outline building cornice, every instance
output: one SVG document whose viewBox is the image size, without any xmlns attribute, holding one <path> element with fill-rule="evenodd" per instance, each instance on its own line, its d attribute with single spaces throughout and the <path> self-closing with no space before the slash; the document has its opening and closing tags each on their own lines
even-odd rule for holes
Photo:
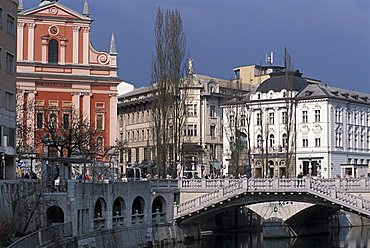
<svg viewBox="0 0 370 248">
<path fill-rule="evenodd" d="M 92 82 L 97 83 L 101 83 L 106 82 L 114 84 L 118 84 L 122 81 L 120 78 L 116 77 L 104 77 L 90 76 L 68 75 L 59 74 L 33 73 L 17 73 L 17 80 L 18 82 L 25 81 L 30 81 L 45 82 L 49 83 L 50 82 L 61 81 L 66 82 L 66 79 L 71 80 L 76 80 L 73 82 L 69 82 L 72 83 L 77 83 L 77 81 L 81 82 L 82 83 L 90 83 Z"/>
</svg>

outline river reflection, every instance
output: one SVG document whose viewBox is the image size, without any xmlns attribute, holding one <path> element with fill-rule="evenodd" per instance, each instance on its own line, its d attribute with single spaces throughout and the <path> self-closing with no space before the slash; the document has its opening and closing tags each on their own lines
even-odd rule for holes
<svg viewBox="0 0 370 248">
<path fill-rule="evenodd" d="M 358 227 L 348 228 L 332 229 L 331 233 L 327 235 L 313 236 L 291 239 L 263 239 L 261 232 L 248 232 L 218 233 L 204 237 L 202 241 L 191 244 L 178 244 L 172 247 L 181 248 L 245 248 L 254 247 L 258 248 L 262 247 L 269 248 L 285 248 L 289 247 L 304 248 L 324 248 L 333 247 L 337 248 L 341 247 L 346 248 L 370 248 L 370 226 Z"/>
</svg>

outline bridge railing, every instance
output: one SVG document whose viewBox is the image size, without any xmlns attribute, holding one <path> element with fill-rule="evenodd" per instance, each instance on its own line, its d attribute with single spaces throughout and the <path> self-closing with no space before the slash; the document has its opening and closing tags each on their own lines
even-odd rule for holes
<svg viewBox="0 0 370 248">
<path fill-rule="evenodd" d="M 150 185 L 151 187 L 164 188 L 177 188 L 178 186 L 178 180 L 172 179 L 151 179 L 150 181 Z"/>
<path fill-rule="evenodd" d="M 237 179 L 227 186 L 221 187 L 219 189 L 190 200 L 175 206 L 175 217 L 185 214 L 189 214 L 202 208 L 224 201 L 224 200 L 238 195 L 243 192 L 311 192 L 325 199 L 344 205 L 357 211 L 362 211 L 370 216 L 370 201 L 365 200 L 360 196 L 352 195 L 341 189 L 341 187 L 352 188 L 365 188 L 369 180 L 364 179 L 354 180 L 327 180 L 306 178 L 272 179 L 252 179 Z M 193 182 L 195 186 L 198 182 Z M 191 185 L 184 185 L 187 187 Z"/>
<path fill-rule="evenodd" d="M 179 188 L 182 189 L 217 189 L 229 186 L 230 185 L 237 183 L 238 183 L 243 179 L 183 179 L 179 181 Z"/>
<path fill-rule="evenodd" d="M 28 248 L 41 247 L 55 241 L 57 239 L 64 239 L 68 237 L 72 237 L 72 223 L 62 223 L 60 224 L 55 224 L 49 227 L 41 229 L 22 238 L 18 240 L 9 246 L 7 247 L 10 248 Z"/>
<path fill-rule="evenodd" d="M 179 189 L 206 189 L 210 190 L 213 189 L 217 189 L 229 186 L 231 184 L 238 183 L 242 180 L 247 180 L 245 179 L 184 179 L 179 181 Z M 322 181 L 326 186 L 331 187 L 346 189 L 361 190 L 368 190 L 370 187 L 370 178 L 331 178 L 327 179 L 311 179 L 317 181 Z M 304 183 L 305 179 L 310 180 L 310 178 L 289 178 L 285 179 L 278 179 L 280 189 L 281 188 L 292 187 L 296 188 L 300 188 L 304 187 Z M 248 181 L 259 188 L 269 188 L 273 186 L 272 183 L 277 179 L 269 178 L 265 179 L 259 178 L 252 178 Z"/>
</svg>

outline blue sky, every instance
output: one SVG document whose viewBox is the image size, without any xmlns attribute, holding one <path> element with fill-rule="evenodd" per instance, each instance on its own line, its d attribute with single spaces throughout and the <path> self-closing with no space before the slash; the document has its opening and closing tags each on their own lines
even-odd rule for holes
<svg viewBox="0 0 370 248">
<path fill-rule="evenodd" d="M 154 21 L 157 8 L 180 10 L 187 39 L 187 46 L 190 57 L 194 58 L 194 72 L 231 80 L 233 73 L 232 68 L 244 65 L 265 63 L 265 52 L 274 51 L 275 65 L 282 65 L 284 45 L 288 48 L 295 68 L 300 70 L 305 76 L 321 80 L 331 85 L 370 93 L 370 1 L 366 0 L 177 0 L 88 0 L 91 17 L 94 21 L 91 33 L 93 45 L 100 50 L 108 50 L 111 32 L 115 33 L 120 66 L 119 77 L 137 87 L 148 85 L 150 80 L 152 54 L 154 53 Z M 59 0 L 59 2 L 75 10 L 82 12 L 83 0 Z M 36 0 L 24 0 L 25 8 L 34 7 L 40 2 Z"/>
</svg>

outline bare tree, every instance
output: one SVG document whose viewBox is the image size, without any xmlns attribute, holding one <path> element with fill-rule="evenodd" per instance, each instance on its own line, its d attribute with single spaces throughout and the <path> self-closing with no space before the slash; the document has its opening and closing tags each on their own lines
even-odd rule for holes
<svg viewBox="0 0 370 248">
<path fill-rule="evenodd" d="M 45 215 L 46 209 L 53 204 L 52 200 L 45 197 L 44 192 L 46 186 L 45 182 L 41 181 L 35 181 L 31 183 L 24 181 L 20 181 L 19 183 L 11 185 L 10 190 L 9 198 L 6 199 L 9 203 L 11 207 L 13 216 L 12 221 L 16 230 L 22 235 L 26 234 L 30 230 L 42 225 L 43 218 Z"/>
<path fill-rule="evenodd" d="M 285 149 L 286 177 L 295 176 L 294 165 L 292 162 L 294 162 L 293 158 L 296 151 L 296 110 L 295 97 L 293 94 L 293 90 L 294 70 L 290 54 L 286 48 L 284 48 L 284 58 L 285 74 L 286 84 L 285 88 L 286 88 L 285 100 L 286 118 L 285 122 L 286 130 L 286 141 L 283 145 Z"/>
<path fill-rule="evenodd" d="M 34 119 L 34 109 L 35 105 L 34 102 L 34 98 L 29 96 L 27 92 L 17 89 L 16 100 L 16 111 L 17 115 L 16 122 L 16 148 L 17 154 L 30 153 L 34 153 L 35 151 L 34 147 L 35 147 L 34 143 L 35 133 L 35 126 L 28 124 L 30 120 Z"/>
<path fill-rule="evenodd" d="M 165 177 L 167 173 L 166 170 L 166 161 L 172 162 L 172 169 L 180 153 L 181 133 L 184 122 L 183 118 L 184 106 L 185 101 L 183 91 L 186 89 L 184 80 L 185 56 L 186 47 L 182 24 L 181 16 L 178 10 L 171 11 L 167 10 L 164 14 L 159 7 L 157 13 L 155 25 L 156 51 L 152 63 L 152 85 L 154 93 L 153 95 L 152 114 L 154 125 L 154 138 L 156 153 L 156 158 L 157 172 L 159 177 Z M 173 177 L 177 175 L 176 171 L 172 170 Z"/>
</svg>

